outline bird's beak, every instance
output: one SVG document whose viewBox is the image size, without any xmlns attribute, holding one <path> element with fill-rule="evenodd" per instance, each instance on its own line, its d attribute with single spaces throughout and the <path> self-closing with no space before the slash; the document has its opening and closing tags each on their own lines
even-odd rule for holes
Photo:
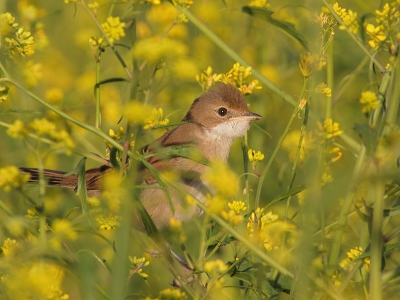
<svg viewBox="0 0 400 300">
<path fill-rule="evenodd" d="M 262 119 L 262 116 L 252 112 L 249 111 L 245 113 L 245 114 L 231 118 L 229 119 L 234 120 L 249 121 Z"/>
</svg>

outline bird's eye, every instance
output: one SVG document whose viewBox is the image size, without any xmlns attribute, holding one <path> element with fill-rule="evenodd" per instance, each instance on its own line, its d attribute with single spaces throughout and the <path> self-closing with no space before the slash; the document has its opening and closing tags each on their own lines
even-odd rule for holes
<svg viewBox="0 0 400 300">
<path fill-rule="evenodd" d="M 226 115 L 227 113 L 227 109 L 223 107 L 222 107 L 218 109 L 218 114 L 222 117 Z"/>
</svg>

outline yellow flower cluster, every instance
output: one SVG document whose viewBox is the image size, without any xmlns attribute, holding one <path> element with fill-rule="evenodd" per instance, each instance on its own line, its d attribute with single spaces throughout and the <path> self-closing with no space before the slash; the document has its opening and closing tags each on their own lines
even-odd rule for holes
<svg viewBox="0 0 400 300">
<path fill-rule="evenodd" d="M 395 29 L 395 28 L 399 23 L 400 16 L 400 12 L 398 9 L 399 2 L 397 1 L 390 1 L 390 3 L 386 3 L 383 7 L 382 11 L 376 10 L 375 9 L 376 21 L 379 24 L 383 24 L 384 26 L 390 30 Z"/>
<path fill-rule="evenodd" d="M 362 110 L 362 112 L 366 114 L 367 114 L 378 107 L 379 103 L 377 96 L 374 92 L 370 91 L 365 91 L 367 92 L 362 92 L 361 99 L 358 101 L 363 105 Z"/>
<path fill-rule="evenodd" d="M 115 132 L 112 128 L 111 130 L 110 128 L 108 133 L 111 138 L 116 141 L 119 141 L 123 139 L 125 135 L 124 129 L 121 127 L 119 127 L 118 132 Z M 108 160 L 110 157 L 110 151 L 112 147 L 112 146 L 109 142 L 105 141 L 106 147 L 106 156 Z M 134 135 L 133 132 L 130 136 L 129 149 L 133 149 L 134 145 L 135 145 L 135 141 L 133 139 Z M 118 155 L 117 159 L 119 160 L 120 158 Z"/>
<path fill-rule="evenodd" d="M 170 123 L 168 118 L 164 118 L 163 111 L 163 109 L 161 108 L 155 109 L 155 107 L 152 111 L 152 116 L 144 121 L 144 124 L 143 129 L 146 130 L 153 128 L 156 126 L 164 126 Z"/>
<path fill-rule="evenodd" d="M 221 78 L 223 74 L 213 74 L 212 72 L 213 70 L 211 66 L 209 66 L 206 70 L 201 73 L 201 75 L 196 75 L 196 81 L 199 82 L 199 83 L 203 90 L 204 91 L 208 90 L 211 87 L 217 82 L 220 81 Z"/>
<path fill-rule="evenodd" d="M 241 201 L 234 201 L 230 203 L 228 203 L 228 207 L 235 212 L 236 215 L 238 215 L 242 212 L 246 211 L 247 209 L 245 202 Z"/>
<path fill-rule="evenodd" d="M 246 211 L 247 209 L 245 202 L 241 201 L 232 201 L 234 202 L 229 202 L 228 205 L 229 211 L 225 210 L 221 211 L 221 217 L 231 225 L 234 227 L 238 224 L 243 221 L 244 217 L 241 213 Z"/>
<path fill-rule="evenodd" d="M 205 272 L 206 272 L 211 276 L 215 276 L 224 274 L 228 269 L 228 267 L 222 260 L 218 259 L 217 260 L 211 261 L 209 261 L 205 263 L 203 268 Z"/>
<path fill-rule="evenodd" d="M 7 256 L 14 252 L 14 250 L 13 250 L 17 244 L 17 242 L 16 240 L 12 240 L 9 238 L 7 238 L 4 242 L 2 247 L 0 247 L 0 257 L 3 256 Z"/>
<path fill-rule="evenodd" d="M 106 22 L 102 23 L 101 26 L 105 34 L 108 38 L 110 43 L 113 44 L 115 40 L 116 41 L 120 40 L 121 38 L 125 36 L 125 32 L 124 29 L 126 24 L 123 22 L 121 22 L 119 17 L 113 17 L 111 16 L 107 18 Z"/>
<path fill-rule="evenodd" d="M 265 8 L 269 8 L 270 6 L 270 5 L 267 0 L 252 0 L 251 2 L 250 0 L 249 6 L 256 7 Z"/>
<path fill-rule="evenodd" d="M 6 36 L 4 40 L 7 44 L 10 54 L 14 55 L 16 53 L 20 53 L 24 57 L 27 55 L 31 55 L 35 52 L 32 47 L 34 43 L 34 39 L 31 32 L 25 30 L 23 26 L 19 26 L 19 24 L 15 23 L 15 19 L 9 12 L 1 14 L 1 34 L 3 35 L 7 34 L 14 29 L 14 36 Z"/>
<path fill-rule="evenodd" d="M 358 32 L 359 26 L 359 25 L 356 19 L 357 17 L 357 13 L 349 9 L 347 13 L 345 8 L 340 8 L 337 2 L 336 3 L 332 5 L 332 7 L 336 13 L 342 20 L 344 24 L 344 25 L 339 26 L 339 29 L 344 30 L 347 28 L 350 32 L 354 34 Z"/>
<path fill-rule="evenodd" d="M 302 54 L 300 57 L 299 67 L 301 72 L 302 76 L 307 77 L 309 77 L 312 73 L 312 72 L 321 70 L 324 65 L 325 67 L 326 63 L 325 58 L 315 53 L 311 54 L 309 51 L 308 53 Z"/>
<path fill-rule="evenodd" d="M 29 174 L 21 173 L 19 169 L 17 167 L 13 166 L 5 166 L 7 167 L 0 168 L 0 188 L 7 192 L 11 190 L 11 188 L 17 188 L 25 183 L 29 180 L 30 176 Z"/>
<path fill-rule="evenodd" d="M 145 257 L 139 258 L 138 259 L 135 255 L 134 257 L 129 256 L 129 260 L 132 265 L 131 268 L 132 268 L 130 272 L 131 275 L 136 273 L 140 275 L 141 277 L 146 278 L 149 276 L 147 273 L 143 272 L 143 270 L 142 268 L 147 266 L 151 263 L 148 261 L 146 261 Z"/>
<path fill-rule="evenodd" d="M 112 230 L 116 229 L 116 227 L 120 225 L 118 221 L 119 217 L 117 216 L 112 216 L 106 217 L 102 215 L 100 215 L 100 216 L 96 218 L 96 220 L 99 224 L 99 228 L 102 229 L 108 230 Z"/>
<path fill-rule="evenodd" d="M 184 13 L 183 14 L 182 8 L 190 8 L 191 5 L 193 5 L 193 1 L 191 0 L 173 0 L 172 2 L 177 9 L 178 10 L 178 14 L 176 20 L 179 24 L 181 22 L 185 23 L 189 21 L 188 20 Z"/>
<path fill-rule="evenodd" d="M 163 38 L 161 41 L 157 41 L 151 38 L 141 40 L 137 43 L 133 49 L 133 54 L 135 57 L 142 58 L 151 62 L 155 63 L 161 60 L 166 60 L 177 57 L 182 57 L 186 55 L 188 51 L 188 47 L 183 42 L 176 40 L 167 38 Z"/>
<path fill-rule="evenodd" d="M 313 89 L 315 93 L 324 94 L 329 98 L 332 96 L 331 91 L 331 89 L 323 82 L 321 83 Z"/>
<path fill-rule="evenodd" d="M 294 231 L 295 227 L 289 223 L 278 220 L 278 215 L 274 214 L 270 211 L 268 213 L 264 213 L 264 209 L 257 208 L 250 216 L 247 225 L 249 231 L 249 235 L 251 238 L 254 236 L 254 232 L 257 232 L 257 239 L 265 249 L 265 250 L 269 251 L 275 249 L 279 249 L 282 239 L 282 234 Z M 255 228 L 256 224 L 258 226 Z"/>
<path fill-rule="evenodd" d="M 250 162 L 252 162 L 253 165 L 257 165 L 256 164 L 264 159 L 264 154 L 259 151 L 256 152 L 255 150 L 251 149 L 249 149 L 248 152 L 248 158 Z"/>
<path fill-rule="evenodd" d="M 40 119 L 35 119 L 26 126 L 22 121 L 17 119 L 13 124 L 11 124 L 7 131 L 7 134 L 14 138 L 21 139 L 25 138 L 30 131 L 40 137 L 48 137 L 53 140 L 59 143 L 58 147 L 67 148 L 67 154 L 71 153 L 69 149 L 74 148 L 74 144 L 68 132 L 64 130 L 57 130 L 56 125 L 44 118 Z"/>
<path fill-rule="evenodd" d="M 160 300 L 164 299 L 173 300 L 187 300 L 188 298 L 187 294 L 179 289 L 168 288 L 161 291 L 160 292 L 157 298 L 153 298 L 147 297 L 143 299 L 145 300 Z"/>
<path fill-rule="evenodd" d="M 242 66 L 238 63 L 235 63 L 230 71 L 224 74 L 213 74 L 210 66 L 200 75 L 196 75 L 196 79 L 199 83 L 203 90 L 207 90 L 214 84 L 219 81 L 235 86 L 244 95 L 251 94 L 254 89 L 261 89 L 262 87 L 258 85 L 258 80 L 254 80 L 250 82 L 246 82 L 246 80 L 251 74 L 251 67 L 246 67 Z"/>
<path fill-rule="evenodd" d="M 342 132 L 344 131 L 340 130 L 340 126 L 338 122 L 332 122 L 334 121 L 330 118 L 329 118 L 325 120 L 323 125 L 323 127 L 321 123 L 318 123 L 321 131 L 323 132 L 318 135 L 325 137 L 324 138 L 327 140 L 331 139 L 344 133 Z"/>
<path fill-rule="evenodd" d="M 351 250 L 346 253 L 346 258 L 343 259 L 339 264 L 340 267 L 347 270 L 348 272 L 350 269 L 350 268 L 349 264 L 352 262 L 363 253 L 363 249 L 361 246 L 350 249 Z M 368 272 L 369 272 L 370 258 L 366 258 L 363 260 L 363 264 Z"/>
<path fill-rule="evenodd" d="M 52 230 L 54 234 L 53 238 L 49 240 L 50 245 L 54 248 L 56 249 L 60 249 L 62 244 L 62 241 L 69 240 L 73 240 L 77 239 L 78 235 L 76 231 L 74 229 L 70 221 L 69 221 L 65 219 L 57 219 L 53 221 L 52 226 Z"/>
</svg>

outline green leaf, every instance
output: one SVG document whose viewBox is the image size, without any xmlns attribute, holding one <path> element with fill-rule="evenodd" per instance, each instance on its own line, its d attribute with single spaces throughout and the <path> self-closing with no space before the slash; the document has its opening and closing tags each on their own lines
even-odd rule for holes
<svg viewBox="0 0 400 300">
<path fill-rule="evenodd" d="M 67 176 L 73 174 L 77 174 L 78 176 L 78 182 L 77 195 L 80 197 L 82 206 L 82 210 L 83 214 L 87 217 L 88 222 L 91 227 L 94 227 L 94 222 L 90 213 L 90 209 L 89 205 L 87 201 L 86 175 L 86 170 L 85 168 L 86 156 L 79 161 L 79 162 L 75 168 L 70 172 L 64 175 Z"/>
<path fill-rule="evenodd" d="M 305 189 L 305 186 L 303 185 L 299 185 L 295 187 L 294 187 L 287 191 L 281 194 L 276 197 L 269 203 L 265 206 L 265 209 L 275 203 L 283 200 L 289 197 L 299 193 Z"/>
<path fill-rule="evenodd" d="M 292 37 L 298 41 L 308 52 L 308 43 L 305 39 L 295 28 L 294 24 L 287 22 L 275 19 L 272 16 L 274 12 L 265 8 L 254 7 L 250 6 L 242 6 L 242 11 L 252 16 L 263 20 L 279 28 Z"/>
<path fill-rule="evenodd" d="M 40 114 L 40 112 L 38 111 L 33 110 L 29 110 L 19 109 L 12 108 L 10 109 L 9 109 L 1 113 L 0 114 L 1 115 L 7 114 L 10 113 L 14 113 L 31 114 Z"/>
</svg>

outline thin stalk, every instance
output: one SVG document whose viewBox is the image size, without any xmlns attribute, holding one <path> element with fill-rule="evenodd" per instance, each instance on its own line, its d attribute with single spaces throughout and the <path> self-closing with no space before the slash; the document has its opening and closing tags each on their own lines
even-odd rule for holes
<svg viewBox="0 0 400 300">
<path fill-rule="evenodd" d="M 338 220 L 337 224 L 337 228 L 334 235 L 331 251 L 329 259 L 329 268 L 332 274 L 335 269 L 337 265 L 341 246 L 342 238 L 349 213 L 354 197 L 354 185 L 363 170 L 364 163 L 366 159 L 366 147 L 362 144 L 358 158 L 355 165 L 351 179 L 351 184 L 346 195 Z"/>
<path fill-rule="evenodd" d="M 95 123 L 95 127 L 99 129 L 101 126 L 101 121 L 100 102 L 100 87 L 98 84 L 100 81 L 100 58 L 99 56 L 96 60 L 96 79 L 95 92 L 96 110 Z"/>
<path fill-rule="evenodd" d="M 378 180 L 377 182 L 373 183 L 375 191 L 375 199 L 373 208 L 372 221 L 371 248 L 370 284 L 370 291 L 371 299 L 378 300 L 382 300 L 382 280 L 381 276 L 383 243 L 382 229 L 383 219 L 383 204 L 384 190 L 385 188 L 383 180 Z M 378 167 L 377 168 L 377 178 L 383 178 L 379 175 L 380 173 Z"/>
<path fill-rule="evenodd" d="M 394 126 L 396 126 L 396 120 L 398 115 L 400 96 L 400 60 L 399 55 L 396 60 L 396 64 L 394 66 L 393 71 L 395 72 L 393 76 L 392 75 L 393 80 L 392 84 L 393 90 L 389 105 L 388 106 L 386 118 L 386 126 L 384 130 L 384 135 L 388 135 Z"/>
</svg>

